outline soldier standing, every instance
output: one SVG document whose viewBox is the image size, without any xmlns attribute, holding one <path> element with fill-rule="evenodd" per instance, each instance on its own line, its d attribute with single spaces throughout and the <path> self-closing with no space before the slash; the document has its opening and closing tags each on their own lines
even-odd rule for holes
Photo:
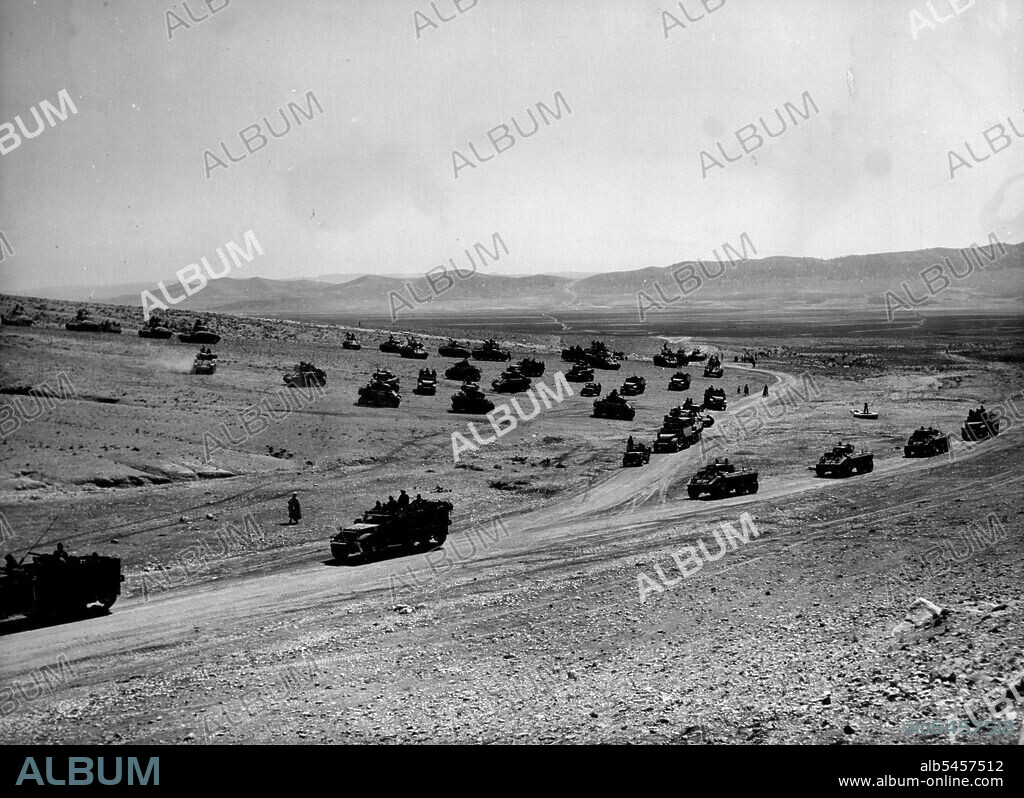
<svg viewBox="0 0 1024 798">
<path fill-rule="evenodd" d="M 300 504 L 297 495 L 294 491 L 288 502 L 289 525 L 295 525 L 301 518 L 301 511 Z"/>
<path fill-rule="evenodd" d="M 763 398 L 768 396 L 768 387 L 766 383 L 765 385 L 762 394 Z"/>
</svg>

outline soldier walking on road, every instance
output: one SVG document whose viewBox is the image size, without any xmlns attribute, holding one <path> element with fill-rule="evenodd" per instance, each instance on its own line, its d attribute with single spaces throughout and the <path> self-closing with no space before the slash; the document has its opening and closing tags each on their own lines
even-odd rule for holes
<svg viewBox="0 0 1024 798">
<path fill-rule="evenodd" d="M 762 396 L 767 398 L 768 394 L 768 388 L 767 384 L 766 384 L 763 389 Z"/>
<path fill-rule="evenodd" d="M 294 491 L 288 502 L 289 525 L 295 525 L 301 518 L 301 511 L 300 504 L 297 495 Z"/>
<path fill-rule="evenodd" d="M 743 387 L 743 391 L 745 397 L 749 395 L 749 387 L 746 383 Z"/>
</svg>

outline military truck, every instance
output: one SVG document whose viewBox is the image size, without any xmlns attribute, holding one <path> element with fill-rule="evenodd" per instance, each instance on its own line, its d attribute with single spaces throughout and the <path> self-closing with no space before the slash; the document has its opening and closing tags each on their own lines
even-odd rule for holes
<svg viewBox="0 0 1024 798">
<path fill-rule="evenodd" d="M 663 423 L 654 443 L 654 453 L 669 453 L 676 452 L 689 447 L 698 441 L 704 426 L 700 414 L 694 409 L 688 409 L 678 406 L 669 411 L 663 418 Z"/>
<path fill-rule="evenodd" d="M 726 458 L 721 462 L 716 458 L 693 476 L 687 484 L 687 494 L 692 499 L 697 499 L 706 492 L 713 499 L 720 499 L 732 495 L 752 494 L 758 491 L 758 472 L 743 468 L 739 469 Z"/>
<path fill-rule="evenodd" d="M 622 462 L 622 467 L 638 467 L 649 463 L 651 455 L 651 451 L 650 447 L 642 443 L 633 441 L 632 435 L 627 441 L 626 450 L 623 455 Z"/>
<path fill-rule="evenodd" d="M 497 380 L 492 381 L 492 388 L 499 393 L 514 393 L 528 390 L 531 386 L 531 380 L 523 374 L 518 365 L 509 365 Z"/>
<path fill-rule="evenodd" d="M 36 615 L 50 617 L 64 617 L 84 614 L 91 604 L 108 611 L 121 593 L 122 576 L 120 559 L 94 553 L 84 556 L 68 556 L 58 545 L 58 552 L 51 554 L 28 552 L 32 559 L 29 563 L 18 562 L 10 553 L 6 555 L 4 567 L 0 571 L 0 619 L 16 615 Z"/>
<path fill-rule="evenodd" d="M 366 386 L 361 387 L 358 391 L 357 405 L 365 406 L 396 408 L 400 406 L 401 398 L 398 383 L 398 378 L 388 371 L 378 369 Z"/>
<path fill-rule="evenodd" d="M 350 332 L 346 332 L 344 341 L 342 342 L 342 346 L 344 349 L 356 351 L 357 350 L 361 350 L 361 343 L 354 332 L 348 331 Z"/>
<path fill-rule="evenodd" d="M 642 377 L 634 375 L 626 379 L 620 389 L 620 393 L 625 396 L 633 396 L 643 394 L 646 388 L 646 380 Z"/>
<path fill-rule="evenodd" d="M 477 382 L 481 377 L 481 372 L 479 368 L 469 362 L 468 359 L 464 359 L 449 367 L 445 372 L 445 377 L 449 379 L 458 380 L 464 382 Z"/>
<path fill-rule="evenodd" d="M 684 391 L 688 390 L 691 384 L 691 375 L 687 372 L 677 371 L 670 379 L 668 386 L 668 391 Z"/>
<path fill-rule="evenodd" d="M 921 426 L 911 434 L 904 448 L 904 453 L 906 458 L 921 457 L 929 457 L 948 452 L 949 448 L 949 436 L 934 428 Z"/>
<path fill-rule="evenodd" d="M 469 358 L 471 355 L 471 350 L 468 345 L 457 341 L 453 338 L 449 338 L 448 343 L 439 347 L 438 354 L 443 357 L 458 358 Z"/>
<path fill-rule="evenodd" d="M 436 394 L 437 382 L 436 371 L 432 369 L 428 369 L 424 368 L 419 370 L 416 386 L 413 393 L 420 395 L 428 395 L 432 396 Z"/>
<path fill-rule="evenodd" d="M 158 316 L 151 316 L 146 323 L 138 332 L 139 337 L 150 339 L 169 339 L 173 336 L 173 332 Z"/>
<path fill-rule="evenodd" d="M 545 366 L 544 362 L 534 358 L 523 358 L 518 365 L 520 370 L 524 376 L 532 378 L 539 378 L 544 374 Z"/>
<path fill-rule="evenodd" d="M 87 332 L 94 332 L 120 334 L 122 331 L 120 323 L 113 320 L 108 319 L 100 321 L 92 317 L 86 309 L 79 309 L 74 320 L 66 323 L 65 328 L 70 331 Z"/>
<path fill-rule="evenodd" d="M 969 411 L 967 418 L 961 429 L 961 436 L 964 441 L 980 441 L 998 435 L 1000 430 L 1000 423 L 997 417 L 982 405 L 978 409 Z"/>
<path fill-rule="evenodd" d="M 452 405 L 452 412 L 459 413 L 483 415 L 494 409 L 494 403 L 488 399 L 476 383 L 466 382 L 451 399 Z"/>
<path fill-rule="evenodd" d="M 722 366 L 720 358 L 717 354 L 709 356 L 703 372 L 704 377 L 711 378 L 720 378 L 724 376 L 724 369 Z"/>
<path fill-rule="evenodd" d="M 507 350 L 502 349 L 495 339 L 488 339 L 479 346 L 474 348 L 471 353 L 473 358 L 477 360 L 492 361 L 507 361 L 511 359 L 511 353 Z"/>
<path fill-rule="evenodd" d="M 16 303 L 10 314 L 0 315 L 0 324 L 7 326 L 22 326 L 26 327 L 31 326 L 34 322 L 34 318 L 28 315 L 21 303 Z"/>
<path fill-rule="evenodd" d="M 302 361 L 295 366 L 291 372 L 285 374 L 283 378 L 285 385 L 291 388 L 296 388 L 312 386 L 323 386 L 327 383 L 325 371 L 316 367 L 311 363 Z"/>
<path fill-rule="evenodd" d="M 446 539 L 451 522 L 450 517 L 453 507 L 449 501 L 414 500 L 402 508 L 391 504 L 383 505 L 378 501 L 375 507 L 366 511 L 349 526 L 339 528 L 330 545 L 333 558 L 338 561 L 346 561 L 353 557 L 368 561 L 386 553 L 410 552 L 442 544 Z"/>
<path fill-rule="evenodd" d="M 657 434 L 653 446 L 654 453 L 674 453 L 689 447 L 684 442 L 681 433 L 679 432 L 662 429 Z"/>
<path fill-rule="evenodd" d="M 594 401 L 592 417 L 620 420 L 632 420 L 635 416 L 635 409 L 613 389 L 606 397 Z"/>
<path fill-rule="evenodd" d="M 589 382 L 580 390 L 580 395 L 584 397 L 595 397 L 601 395 L 602 387 L 601 383 Z"/>
<path fill-rule="evenodd" d="M 703 408 L 708 410 L 723 411 L 727 410 L 727 403 L 724 389 L 708 386 L 705 391 L 703 402 Z"/>
<path fill-rule="evenodd" d="M 815 472 L 818 477 L 834 476 L 839 477 L 846 477 L 856 474 L 871 472 L 873 468 L 873 454 L 865 451 L 856 452 L 853 444 L 845 444 L 841 442 L 830 450 L 824 453 L 815 466 Z"/>
<path fill-rule="evenodd" d="M 400 357 L 408 359 L 427 359 L 429 354 L 423 345 L 421 339 L 415 336 L 407 336 L 407 343 L 399 348 Z"/>
<path fill-rule="evenodd" d="M 594 370 L 590 366 L 577 362 L 572 367 L 569 372 L 565 376 L 567 381 L 572 382 L 588 382 L 594 380 Z"/>
</svg>

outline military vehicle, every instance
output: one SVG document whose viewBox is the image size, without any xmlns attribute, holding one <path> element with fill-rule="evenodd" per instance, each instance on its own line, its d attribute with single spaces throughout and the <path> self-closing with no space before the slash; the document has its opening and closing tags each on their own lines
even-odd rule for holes
<svg viewBox="0 0 1024 798">
<path fill-rule="evenodd" d="M 206 375 L 211 375 L 215 373 L 217 365 L 217 355 L 204 347 L 195 357 L 191 370 L 191 374 Z"/>
<path fill-rule="evenodd" d="M 54 617 L 81 615 L 94 603 L 108 610 L 120 595 L 123 578 L 120 558 L 99 555 L 95 552 L 86 556 L 70 556 L 62 552 L 51 554 L 29 552 L 33 561 L 20 564 L 10 553 L 5 558 L 6 565 L 0 571 L 0 617 L 19 615 L 36 615 Z"/>
<path fill-rule="evenodd" d="M 589 382 L 580 390 L 580 395 L 584 397 L 599 396 L 602 390 L 601 383 Z"/>
<path fill-rule="evenodd" d="M 326 373 L 323 369 L 316 368 L 313 364 L 302 361 L 294 367 L 292 371 L 285 374 L 283 378 L 285 385 L 292 388 L 296 388 L 312 386 L 324 386 L 327 382 L 326 377 Z"/>
<path fill-rule="evenodd" d="M 579 345 L 573 345 L 568 348 L 563 349 L 561 355 L 563 361 L 575 363 L 579 363 L 586 362 L 587 358 L 587 354 L 583 347 Z"/>
<path fill-rule="evenodd" d="M 705 391 L 702 407 L 707 410 L 724 411 L 727 409 L 727 402 L 724 389 L 708 386 Z"/>
<path fill-rule="evenodd" d="M 653 357 L 653 361 L 654 365 L 662 367 L 677 368 L 680 364 L 677 355 L 669 346 L 667 343 L 663 343 L 661 351 Z"/>
<path fill-rule="evenodd" d="M 871 472 L 873 468 L 873 454 L 865 451 L 856 452 L 853 444 L 844 444 L 840 442 L 837 446 L 822 455 L 815 467 L 817 477 L 834 476 L 846 477 L 850 475 Z"/>
<path fill-rule="evenodd" d="M 709 378 L 719 378 L 724 376 L 724 369 L 722 366 L 719 356 L 716 354 L 709 357 L 706 364 L 703 372 L 703 376 Z"/>
<path fill-rule="evenodd" d="M 627 442 L 627 447 L 622 459 L 622 467 L 635 467 L 642 466 L 650 462 L 651 450 L 647 445 L 638 442 L 634 443 L 631 435 Z"/>
<path fill-rule="evenodd" d="M 492 388 L 499 393 L 514 393 L 528 390 L 531 386 L 531 379 L 525 376 L 517 365 L 509 365 L 497 380 L 492 381 Z"/>
<path fill-rule="evenodd" d="M 481 373 L 480 369 L 469 362 L 468 359 L 463 359 L 449 367 L 445 372 L 445 377 L 449 379 L 458 380 L 464 382 L 475 382 L 481 378 Z"/>
<path fill-rule="evenodd" d="M 216 344 L 221 340 L 221 336 L 211 331 L 207 325 L 200 320 L 196 320 L 191 331 L 186 333 L 179 334 L 179 340 L 184 343 L 209 344 Z"/>
<path fill-rule="evenodd" d="M 680 432 L 667 431 L 663 429 L 657 433 L 653 446 L 654 453 L 675 453 L 689 447 L 685 442 Z"/>
<path fill-rule="evenodd" d="M 758 471 L 746 469 L 738 469 L 726 459 L 722 463 L 716 457 L 714 462 L 710 462 L 690 479 L 687 485 L 688 496 L 692 499 L 696 499 L 706 492 L 713 499 L 720 499 L 730 495 L 752 494 L 758 492 Z"/>
<path fill-rule="evenodd" d="M 394 373 L 387 369 L 377 368 L 371 377 L 371 382 L 378 382 L 383 384 L 398 391 L 400 387 L 400 383 L 399 379 Z"/>
<path fill-rule="evenodd" d="M 643 394 L 646 388 L 646 380 L 642 377 L 634 375 L 626 379 L 620 389 L 620 393 L 625 396 L 633 396 Z"/>
<path fill-rule="evenodd" d="M 545 362 L 532 358 L 525 358 L 520 361 L 518 365 L 523 375 L 527 377 L 535 378 L 540 377 L 545 373 Z"/>
<path fill-rule="evenodd" d="M 503 350 L 495 340 L 489 339 L 473 349 L 471 354 L 474 359 L 488 361 L 507 361 L 511 359 L 511 354 L 508 350 Z"/>
<path fill-rule="evenodd" d="M 407 336 L 407 343 L 400 348 L 399 353 L 402 358 L 411 359 L 427 359 L 429 354 L 423 345 L 421 339 L 415 336 Z"/>
<path fill-rule="evenodd" d="M 349 350 L 361 350 L 361 343 L 354 332 L 348 331 L 350 332 L 346 332 L 344 341 L 342 343 L 342 348 Z"/>
<path fill-rule="evenodd" d="M 573 364 L 572 368 L 565 376 L 567 381 L 572 382 L 588 382 L 594 380 L 594 370 L 589 366 L 578 362 Z"/>
<path fill-rule="evenodd" d="M 949 448 L 949 436 L 944 434 L 940 431 L 931 427 L 920 427 L 911 434 L 904 448 L 905 456 L 909 458 L 916 457 L 929 457 L 948 452 Z"/>
<path fill-rule="evenodd" d="M 65 328 L 70 331 L 93 332 L 120 334 L 122 332 L 120 323 L 109 319 L 100 321 L 90 316 L 87 310 L 83 309 L 79 309 L 74 320 L 65 324 Z"/>
<path fill-rule="evenodd" d="M 978 409 L 969 411 L 967 418 L 961 429 L 961 436 L 964 441 L 980 441 L 998 435 L 1000 430 L 1000 423 L 997 417 L 982 405 Z"/>
<path fill-rule="evenodd" d="M 436 394 L 437 382 L 436 371 L 432 369 L 424 369 L 419 370 L 416 387 L 413 392 L 419 395 L 428 395 L 432 396 Z"/>
<path fill-rule="evenodd" d="M 388 339 L 379 345 L 379 351 L 387 353 L 400 353 L 402 346 L 401 342 L 392 334 L 389 334 Z"/>
<path fill-rule="evenodd" d="M 663 424 L 654 443 L 654 453 L 667 453 L 676 452 L 689 447 L 697 442 L 705 425 L 701 416 L 695 408 L 688 409 L 678 406 L 669 411 L 663 418 Z"/>
<path fill-rule="evenodd" d="M 487 398 L 476 383 L 468 382 L 463 384 L 458 393 L 452 395 L 452 412 L 471 414 L 484 414 L 494 409 L 494 403 Z"/>
<path fill-rule="evenodd" d="M 688 390 L 691 384 L 691 375 L 687 372 L 681 372 L 677 371 L 670 379 L 668 386 L 668 391 L 684 391 Z"/>
<path fill-rule="evenodd" d="M 138 332 L 139 337 L 151 339 L 169 339 L 173 336 L 173 332 L 158 316 L 151 316 L 142 328 Z"/>
<path fill-rule="evenodd" d="M 469 346 L 457 341 L 453 338 L 449 338 L 448 343 L 439 347 L 438 354 L 443 357 L 460 358 L 468 358 L 472 355 Z"/>
<path fill-rule="evenodd" d="M 357 404 L 363 406 L 398 408 L 401 401 L 398 378 L 389 371 L 377 369 L 368 384 L 358 390 Z"/>
<path fill-rule="evenodd" d="M 687 355 L 689 361 L 700 362 L 706 360 L 708 356 L 698 348 L 694 348 L 688 356 Z"/>
<path fill-rule="evenodd" d="M 621 355 L 624 353 L 611 353 L 603 342 L 594 340 L 589 348 L 585 350 L 586 362 L 594 368 L 604 370 L 618 370 L 622 367 L 614 355 L 618 354 Z"/>
<path fill-rule="evenodd" d="M 863 409 L 851 409 L 850 412 L 855 418 L 862 419 L 873 420 L 877 419 L 879 415 L 877 411 L 873 411 L 869 410 L 868 403 L 864 402 Z"/>
<path fill-rule="evenodd" d="M 635 416 L 635 409 L 613 389 L 606 397 L 594 401 L 592 417 L 597 418 L 605 418 L 619 420 L 632 420 Z"/>
<path fill-rule="evenodd" d="M 34 318 L 28 315 L 21 303 L 16 303 L 10 314 L 0 316 L 0 323 L 7 326 L 31 326 L 34 322 Z"/>
<path fill-rule="evenodd" d="M 406 507 L 394 507 L 391 502 L 383 506 L 379 501 L 374 508 L 366 511 L 349 526 L 339 528 L 339 533 L 331 540 L 330 549 L 335 560 L 344 561 L 357 556 L 368 562 L 381 554 L 401 551 L 412 551 L 442 544 L 446 539 L 451 522 L 450 517 L 453 506 L 449 501 L 414 500 Z"/>
</svg>

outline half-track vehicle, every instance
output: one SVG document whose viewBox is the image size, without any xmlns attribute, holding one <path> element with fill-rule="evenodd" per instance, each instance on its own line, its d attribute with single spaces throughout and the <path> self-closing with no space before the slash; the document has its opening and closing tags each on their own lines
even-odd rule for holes
<svg viewBox="0 0 1024 798">
<path fill-rule="evenodd" d="M 853 444 L 845 444 L 841 442 L 829 451 L 824 453 L 815 466 L 815 472 L 818 477 L 834 476 L 839 477 L 846 477 L 856 474 L 871 472 L 873 468 L 873 454 L 865 451 L 857 452 Z"/>
<path fill-rule="evenodd" d="M 70 331 L 94 332 L 120 334 L 122 332 L 120 323 L 114 320 L 106 319 L 101 321 L 94 318 L 84 309 L 79 309 L 76 314 L 76 318 L 65 324 L 65 328 Z"/>
<path fill-rule="evenodd" d="M 145 324 L 138 332 L 139 337 L 151 339 L 169 339 L 173 336 L 173 332 L 158 316 L 151 316 Z"/>
<path fill-rule="evenodd" d="M 34 318 L 27 313 L 21 303 L 16 303 L 9 314 L 0 315 L 0 323 L 6 326 L 31 326 L 34 322 Z"/>
<path fill-rule="evenodd" d="M 488 399 L 476 383 L 466 382 L 451 399 L 452 405 L 452 412 L 482 415 L 494 409 L 494 403 Z"/>
<path fill-rule="evenodd" d="M 5 564 L 0 570 L 0 618 L 16 615 L 37 615 L 51 617 L 82 615 L 90 605 L 96 604 L 108 610 L 120 595 L 123 578 L 120 558 L 99 555 L 71 556 L 61 551 L 51 554 L 29 552 L 32 562 L 20 563 L 10 554 L 6 555 Z"/>
<path fill-rule="evenodd" d="M 316 367 L 311 363 L 302 361 L 294 367 L 292 371 L 284 375 L 284 381 L 285 385 L 292 388 L 296 388 L 314 386 L 324 386 L 327 381 L 325 371 Z"/>
<path fill-rule="evenodd" d="M 499 393 L 513 393 L 525 391 L 531 387 L 531 380 L 523 374 L 518 365 L 509 365 L 499 377 L 491 383 L 494 390 Z"/>
<path fill-rule="evenodd" d="M 622 467 L 635 467 L 642 466 L 649 463 L 651 455 L 651 448 L 643 443 L 633 441 L 630 435 L 622 460 Z"/>
<path fill-rule="evenodd" d="M 344 561 L 354 557 L 369 561 L 383 554 L 420 550 L 444 543 L 451 523 L 450 516 L 453 506 L 449 501 L 414 500 L 403 508 L 378 502 L 374 508 L 366 511 L 349 526 L 339 528 L 330 545 L 332 555 L 335 560 Z"/>
<path fill-rule="evenodd" d="M 685 391 L 689 389 L 691 384 L 691 375 L 687 372 L 681 372 L 677 371 L 670 379 L 668 386 L 668 391 Z"/>
<path fill-rule="evenodd" d="M 205 323 L 200 320 L 196 320 L 191 331 L 185 333 L 179 334 L 179 341 L 184 343 L 207 344 L 216 344 L 221 340 L 221 336 L 213 332 Z"/>
<path fill-rule="evenodd" d="M 949 448 L 949 436 L 934 428 L 923 426 L 911 433 L 904 448 L 904 453 L 907 458 L 920 457 L 929 457 L 948 452 Z"/>
<path fill-rule="evenodd" d="M 601 394 L 602 388 L 601 383 L 589 382 L 580 390 L 580 396 L 587 397 L 598 396 Z"/>
<path fill-rule="evenodd" d="M 448 343 L 439 347 L 438 354 L 443 357 L 458 358 L 469 358 L 471 355 L 471 350 L 469 346 L 452 338 L 448 338 Z"/>
<path fill-rule="evenodd" d="M 687 484 L 687 494 L 693 500 L 706 493 L 713 499 L 720 499 L 732 495 L 752 494 L 758 492 L 758 471 L 741 468 L 739 469 L 726 458 L 722 463 L 717 457 L 693 476 Z"/>
<path fill-rule="evenodd" d="M 423 368 L 419 370 L 416 387 L 413 392 L 419 395 L 428 395 L 432 396 L 436 394 L 437 384 L 436 370 Z"/>
<path fill-rule="evenodd" d="M 492 339 L 488 339 L 479 346 L 474 348 L 471 353 L 473 358 L 477 360 L 492 361 L 507 361 L 511 359 L 511 353 L 507 350 L 502 349 L 498 343 Z"/>
<path fill-rule="evenodd" d="M 980 441 L 998 435 L 1000 430 L 1000 423 L 997 417 L 982 405 L 978 409 L 970 410 L 961 430 L 961 436 L 964 441 Z"/>
<path fill-rule="evenodd" d="M 389 334 L 388 339 L 379 345 L 379 351 L 387 353 L 392 353 L 397 354 L 401 352 L 402 344 L 393 334 Z"/>
<path fill-rule="evenodd" d="M 643 394 L 646 389 L 646 382 L 645 378 L 634 375 L 626 379 L 620 389 L 620 393 L 625 396 L 633 396 Z"/>
<path fill-rule="evenodd" d="M 703 372 L 703 376 L 709 378 L 719 378 L 724 376 L 724 369 L 721 363 L 720 357 L 717 354 L 709 356 Z"/>
<path fill-rule="evenodd" d="M 545 362 L 534 358 L 525 358 L 520 361 L 518 365 L 523 375 L 532 378 L 537 378 L 543 376 L 545 369 Z"/>
<path fill-rule="evenodd" d="M 469 362 L 468 359 L 463 359 L 449 367 L 445 372 L 445 377 L 449 379 L 458 380 L 464 382 L 477 382 L 481 377 L 481 372 L 479 368 Z"/>
<path fill-rule="evenodd" d="M 427 359 L 429 354 L 423 345 L 421 339 L 415 336 L 408 336 L 406 344 L 401 347 L 399 351 L 400 357 L 408 359 Z"/>
<path fill-rule="evenodd" d="M 344 349 L 356 351 L 357 350 L 361 350 L 361 343 L 354 332 L 348 331 L 350 332 L 346 332 L 344 341 L 342 342 L 342 346 Z"/>
<path fill-rule="evenodd" d="M 724 389 L 708 386 L 704 392 L 703 409 L 718 411 L 725 411 L 727 407 L 726 395 Z"/>
<path fill-rule="evenodd" d="M 594 369 L 583 363 L 578 362 L 573 364 L 572 368 L 565 376 L 567 381 L 572 382 L 588 382 L 594 380 Z"/>
<path fill-rule="evenodd" d="M 635 416 L 635 409 L 613 389 L 606 397 L 594 401 L 592 417 L 597 418 L 605 418 L 619 420 L 632 420 Z"/>
</svg>

